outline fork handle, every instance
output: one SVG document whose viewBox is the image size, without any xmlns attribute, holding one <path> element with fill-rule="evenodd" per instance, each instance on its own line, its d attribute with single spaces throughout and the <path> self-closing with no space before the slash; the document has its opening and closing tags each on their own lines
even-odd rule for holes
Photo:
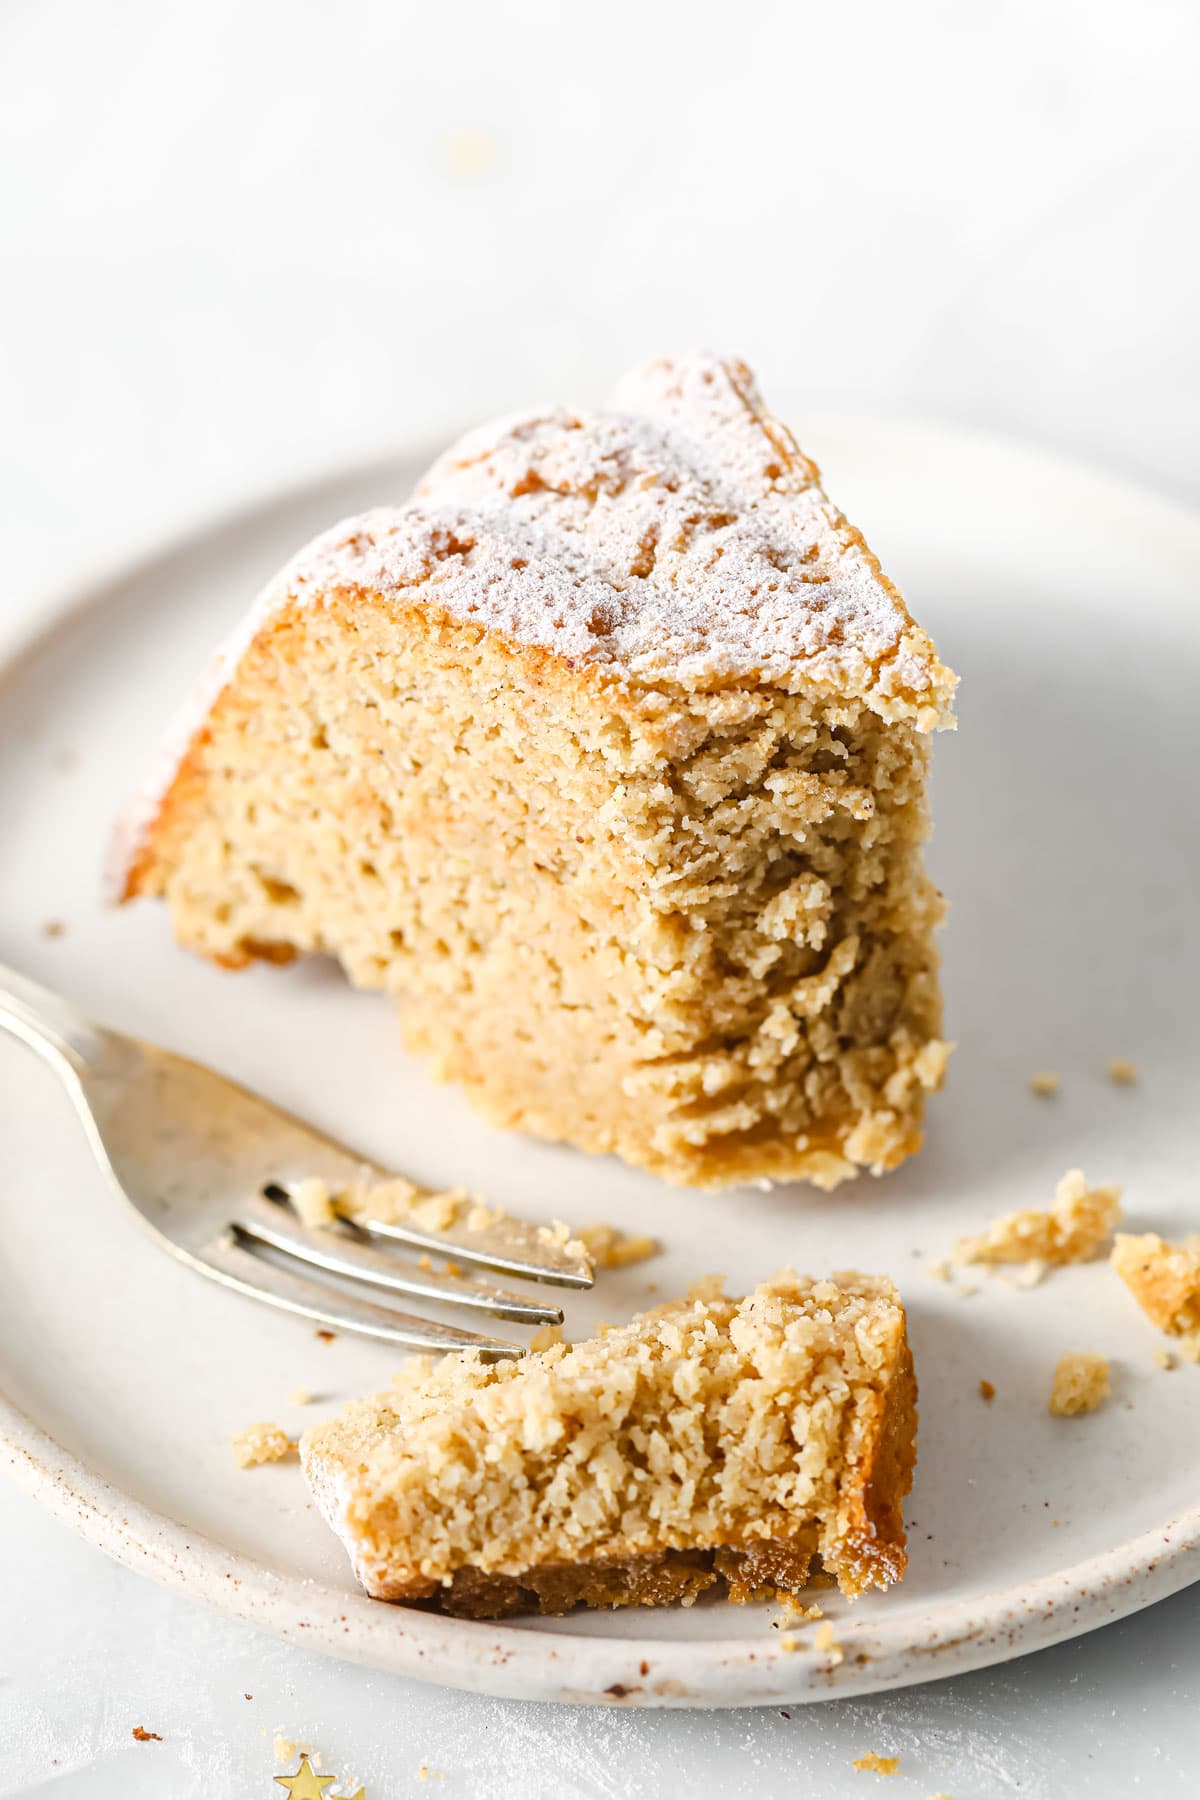
<svg viewBox="0 0 1200 1800">
<path fill-rule="evenodd" d="M 102 1030 L 64 999 L 0 963 L 0 1028 L 11 1033 L 59 1068 L 64 1061 L 75 1073 L 82 1073 L 98 1054 L 103 1041 Z"/>
</svg>

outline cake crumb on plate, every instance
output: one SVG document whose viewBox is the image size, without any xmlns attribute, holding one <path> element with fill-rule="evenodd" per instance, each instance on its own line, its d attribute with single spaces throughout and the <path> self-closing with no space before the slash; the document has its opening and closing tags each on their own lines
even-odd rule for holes
<svg viewBox="0 0 1200 1800">
<path fill-rule="evenodd" d="M 1190 1361 L 1200 1362 L 1200 1236 L 1192 1236 L 1174 1244 L 1153 1233 L 1137 1235 L 1117 1234 L 1109 1263 L 1154 1325 L 1177 1340 L 1180 1352 Z"/>
<path fill-rule="evenodd" d="M 1040 1097 L 1054 1097 L 1060 1090 L 1060 1077 L 1057 1071 L 1039 1071 L 1031 1077 L 1030 1084 L 1031 1092 Z"/>
<path fill-rule="evenodd" d="M 658 1254 L 661 1247 L 656 1239 L 648 1235 L 624 1233 L 611 1224 L 597 1223 L 580 1229 L 578 1236 L 586 1248 L 596 1268 L 602 1270 L 617 1270 L 637 1264 Z"/>
<path fill-rule="evenodd" d="M 1138 1077 L 1136 1066 L 1129 1060 L 1118 1058 L 1112 1058 L 1107 1062 L 1106 1071 L 1108 1078 L 1113 1084 L 1121 1086 L 1130 1086 L 1136 1084 Z"/>
<path fill-rule="evenodd" d="M 1082 1170 L 1072 1168 L 1058 1182 L 1054 1202 L 1050 1210 L 1022 1209 L 1000 1216 L 980 1234 L 958 1240 L 953 1257 L 959 1262 L 988 1264 L 1038 1261 L 1049 1266 L 1089 1260 L 1122 1217 L 1120 1201 L 1121 1190 L 1115 1186 L 1089 1188 Z"/>
<path fill-rule="evenodd" d="M 270 1462 L 283 1460 L 296 1452 L 296 1442 L 276 1422 L 262 1421 L 250 1425 L 235 1435 L 230 1441 L 236 1463 L 242 1469 Z"/>
<path fill-rule="evenodd" d="M 1060 1359 L 1055 1369 L 1048 1411 L 1057 1416 L 1071 1416 L 1093 1411 L 1111 1395 L 1110 1368 L 1108 1361 L 1098 1354 L 1085 1352 L 1067 1352 Z"/>
<path fill-rule="evenodd" d="M 899 1773 L 900 1761 L 899 1756 L 885 1756 L 871 1752 L 859 1757 L 854 1760 L 853 1766 L 857 1772 L 871 1772 L 881 1776 L 891 1776 Z"/>
</svg>

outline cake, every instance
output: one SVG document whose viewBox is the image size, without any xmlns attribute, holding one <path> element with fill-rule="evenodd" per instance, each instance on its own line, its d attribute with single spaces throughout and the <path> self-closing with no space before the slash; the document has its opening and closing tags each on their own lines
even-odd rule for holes
<svg viewBox="0 0 1200 1800">
<path fill-rule="evenodd" d="M 436 1599 L 448 1610 L 477 1616 L 684 1601 L 721 1582 L 733 1598 L 802 1589 L 817 1563 L 850 1596 L 899 1580 L 907 1564 L 902 1509 L 915 1462 L 916 1390 L 902 1304 L 889 1280 L 853 1274 L 816 1282 L 785 1271 L 741 1299 L 724 1298 L 716 1280 L 584 1343 L 554 1345 L 521 1360 L 484 1364 L 473 1354 L 411 1361 L 388 1392 L 351 1403 L 340 1417 L 307 1430 L 301 1442 L 302 1464 L 317 1504 L 350 1553 L 358 1578 L 371 1595 L 390 1600 Z"/>
<path fill-rule="evenodd" d="M 673 1181 L 704 1186 L 801 1178 L 829 1187 L 863 1169 L 888 1170 L 920 1146 L 923 1102 L 945 1070 L 934 932 L 943 906 L 923 867 L 929 734 L 951 723 L 954 680 L 859 534 L 825 496 L 815 467 L 765 408 L 744 365 L 696 353 L 654 362 L 624 379 L 604 411 L 536 410 L 474 431 L 436 462 L 408 505 L 368 512 L 316 538 L 267 588 L 171 736 L 161 767 L 118 834 L 117 896 L 164 896 L 178 941 L 230 968 L 312 952 L 337 956 L 352 983 L 394 995 L 409 1044 L 499 1124 L 618 1156 Z"/>
</svg>

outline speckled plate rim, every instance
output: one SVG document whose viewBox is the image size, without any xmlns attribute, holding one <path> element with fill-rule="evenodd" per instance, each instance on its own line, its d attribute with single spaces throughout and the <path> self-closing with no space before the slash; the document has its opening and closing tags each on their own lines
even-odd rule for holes
<svg viewBox="0 0 1200 1800">
<path fill-rule="evenodd" d="M 207 1538 L 115 1487 L 65 1449 L 0 1391 L 0 1468 L 35 1500 L 119 1563 L 290 1642 L 376 1669 L 497 1697 L 633 1707 L 717 1708 L 802 1703 L 885 1691 L 987 1667 L 1069 1640 L 1147 1607 L 1200 1579 L 1200 1504 L 1096 1555 L 1034 1580 L 921 1612 L 921 1641 L 913 1641 L 911 1614 L 880 1626 L 838 1618 L 839 1663 L 807 1644 L 788 1652 L 777 1641 L 616 1639 L 489 1625 L 372 1601 L 360 1593 L 272 1570 Z M 45 598 L 0 634 L 0 676 L 50 632 L 118 588 L 270 507 L 326 487 L 339 471 L 265 488 L 248 503 L 153 541 L 141 556 L 127 555 Z M 1200 516 L 1187 506 L 1104 469 L 966 429 L 859 417 L 860 430 L 952 451 L 965 442 L 975 454 L 990 452 L 1050 486 L 1086 484 L 1094 498 L 1105 491 L 1151 510 L 1159 529 L 1198 542 Z M 376 469 L 383 458 L 352 462 L 342 474 Z"/>
<path fill-rule="evenodd" d="M 923 1638 L 913 1643 L 910 1616 L 884 1628 L 856 1624 L 852 1616 L 838 1620 L 839 1663 L 804 1642 L 791 1652 L 767 1636 L 750 1649 L 746 1639 L 701 1641 L 595 1638 L 477 1623 L 380 1603 L 357 1593 L 278 1573 L 172 1521 L 91 1471 L 0 1394 L 0 1463 L 16 1483 L 89 1542 L 122 1564 L 286 1640 L 369 1667 L 497 1697 L 636 1707 L 729 1707 L 812 1702 L 897 1688 L 989 1666 L 1073 1638 L 1169 1596 L 1200 1576 L 1200 1508 L 1050 1576 L 922 1613 Z"/>
</svg>

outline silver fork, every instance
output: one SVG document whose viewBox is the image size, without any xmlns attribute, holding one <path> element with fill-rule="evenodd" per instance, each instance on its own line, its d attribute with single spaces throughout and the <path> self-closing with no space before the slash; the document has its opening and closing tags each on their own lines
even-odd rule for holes
<svg viewBox="0 0 1200 1800">
<path fill-rule="evenodd" d="M 155 1242 L 189 1267 L 241 1293 L 315 1321 L 318 1325 L 434 1352 L 472 1349 L 488 1360 L 523 1355 L 521 1345 L 435 1322 L 364 1298 L 360 1287 L 469 1308 L 521 1323 L 562 1323 L 562 1310 L 481 1277 L 428 1269 L 380 1248 L 385 1241 L 514 1276 L 576 1289 L 593 1285 L 588 1262 L 523 1221 L 507 1218 L 477 1230 L 461 1225 L 432 1233 L 407 1224 L 339 1220 L 329 1228 L 308 1229 L 288 1203 L 288 1191 L 306 1177 L 317 1177 L 336 1190 L 364 1177 L 388 1180 L 388 1172 L 212 1070 L 153 1045 L 96 1024 L 59 997 L 0 964 L 0 1025 L 42 1055 L 63 1081 L 82 1119 L 97 1162 Z"/>
</svg>

